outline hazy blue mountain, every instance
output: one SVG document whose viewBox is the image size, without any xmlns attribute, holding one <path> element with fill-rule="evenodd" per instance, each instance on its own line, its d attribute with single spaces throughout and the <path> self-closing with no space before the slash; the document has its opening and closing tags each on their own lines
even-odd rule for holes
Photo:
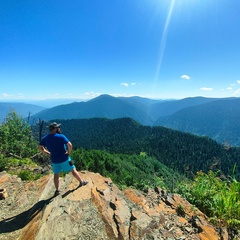
<svg viewBox="0 0 240 240">
<path fill-rule="evenodd" d="M 59 119 L 70 119 L 93 118 L 97 117 L 113 119 L 125 117 L 129 117 L 134 119 L 140 123 L 146 125 L 152 122 L 150 116 L 146 116 L 146 108 L 142 106 L 149 100 L 142 99 L 142 103 L 140 98 L 131 98 L 125 99 L 121 98 L 113 97 L 109 95 L 102 95 L 86 102 L 76 102 L 69 104 L 62 105 L 51 108 L 38 113 L 33 116 L 35 118 L 40 118 L 44 120 Z M 155 102 L 154 100 L 150 100 L 149 101 L 149 105 L 151 101 Z M 136 103 L 139 101 L 139 104 Z"/>
<path fill-rule="evenodd" d="M 68 104 L 60 105 L 54 107 L 46 110 L 39 113 L 34 116 L 36 118 L 40 118 L 46 120 L 50 120 L 55 118 L 64 119 L 88 118 L 97 117 L 113 119 L 115 118 L 128 117 L 132 118 L 140 123 L 144 125 L 152 125 L 158 118 L 162 116 L 166 116 L 174 113 L 186 107 L 198 105 L 208 102 L 217 100 L 213 98 L 206 98 L 200 97 L 192 98 L 188 98 L 180 100 L 155 100 L 146 98 L 136 97 L 114 97 L 106 94 L 84 102 L 76 102 Z"/>
<path fill-rule="evenodd" d="M 117 97 L 120 99 L 134 106 L 139 108 L 140 105 L 143 108 L 150 108 L 153 104 L 157 103 L 161 103 L 169 100 L 157 100 L 145 98 L 140 97 L 136 96 L 132 97 Z"/>
<path fill-rule="evenodd" d="M 181 131 L 203 136 L 207 136 L 219 142 L 229 144 L 235 146 L 240 146 L 240 98 L 231 98 L 227 99 L 223 99 L 214 101 L 196 106 L 192 107 L 185 108 L 171 115 L 164 117 L 159 118 L 154 124 L 156 126 L 163 126 Z"/>
<path fill-rule="evenodd" d="M 212 98 L 196 97 L 192 97 L 190 98 L 186 98 L 179 100 L 174 100 L 162 102 L 158 102 L 152 105 L 150 108 L 149 114 L 151 115 L 152 119 L 156 120 L 161 117 L 170 115 L 182 109 L 192 106 L 197 106 L 205 103 L 212 102 L 218 100 L 218 98 Z"/>
<path fill-rule="evenodd" d="M 202 136 L 208 136 L 221 143 L 227 142 L 231 145 L 240 146 L 240 137 L 238 133 L 240 128 L 238 119 L 240 115 L 240 98 L 213 98 L 195 97 L 178 100 L 156 100 L 138 97 L 114 97 L 106 94 L 87 101 L 69 103 L 60 105 L 40 111 L 40 107 L 36 109 L 35 114 L 33 110 L 28 108 L 24 104 L 15 105 L 16 110 L 22 114 L 22 110 L 24 110 L 23 116 L 27 116 L 30 110 L 33 122 L 40 120 L 49 121 L 53 119 L 65 119 L 102 118 L 113 119 L 129 117 L 143 125 L 156 126 L 162 126 Z M 6 113 L 2 109 L 1 116 L 5 117 Z"/>
<path fill-rule="evenodd" d="M 71 103 L 76 102 L 82 102 L 82 101 L 84 102 L 90 100 L 88 99 L 89 100 L 83 99 L 46 99 L 42 100 L 32 100 L 24 101 L 24 103 L 25 103 L 41 106 L 45 108 L 51 108 L 57 106 Z"/>
<path fill-rule="evenodd" d="M 2 122 L 4 120 L 8 113 L 12 112 L 10 111 L 14 111 L 16 112 L 23 117 L 27 117 L 29 114 L 32 115 L 36 114 L 36 113 L 41 111 L 46 108 L 43 107 L 31 104 L 22 103 L 10 102 L 0 102 L 0 122 Z"/>
</svg>

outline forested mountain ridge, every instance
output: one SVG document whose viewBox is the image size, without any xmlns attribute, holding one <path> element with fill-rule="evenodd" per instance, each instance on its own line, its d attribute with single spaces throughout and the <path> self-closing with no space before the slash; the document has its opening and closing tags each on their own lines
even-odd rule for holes
<svg viewBox="0 0 240 240">
<path fill-rule="evenodd" d="M 240 142 L 238 132 L 239 121 L 237 121 L 240 111 L 239 107 L 240 105 L 240 98 L 221 98 L 223 99 L 198 97 L 164 101 L 147 99 L 138 97 L 131 97 L 127 98 L 121 97 L 114 97 L 107 95 L 102 95 L 86 102 L 76 102 L 69 104 L 61 105 L 38 113 L 32 116 L 32 118 L 37 119 L 49 120 L 54 119 L 68 119 L 99 118 L 117 119 L 118 118 L 128 117 L 133 119 L 143 125 L 150 126 L 165 126 L 169 128 L 191 133 L 202 136 L 203 135 L 207 136 L 221 143 L 228 142 L 229 145 L 234 146 L 240 146 Z"/>
<path fill-rule="evenodd" d="M 75 102 L 59 105 L 36 113 L 22 103 L 18 105 L 20 110 L 24 108 L 24 115 L 16 106 L 15 110 L 26 118 L 30 112 L 31 119 L 30 124 L 40 120 L 49 121 L 52 119 L 72 119 L 97 118 L 103 118 L 114 119 L 128 117 L 133 119 L 143 125 L 150 126 L 163 126 L 197 135 L 210 137 L 220 143 L 228 144 L 231 146 L 240 146 L 239 130 L 240 102 L 240 98 L 209 98 L 199 97 L 187 98 L 179 100 L 156 100 L 138 97 L 113 97 L 105 94 L 85 102 Z"/>
<path fill-rule="evenodd" d="M 193 134 L 203 136 L 207 136 L 221 143 L 228 144 L 234 146 L 240 146 L 240 98 L 230 98 L 228 99 L 223 99 L 210 102 L 196 106 L 192 107 L 185 108 L 171 115 L 159 118 L 154 125 L 157 126 L 163 126 L 185 132 L 189 132 Z"/>
<path fill-rule="evenodd" d="M 190 107 L 198 106 L 203 104 L 213 102 L 219 99 L 215 98 L 195 97 L 191 97 L 187 98 L 184 98 L 184 99 L 161 102 L 158 102 L 154 104 L 151 105 L 150 112 L 151 115 L 154 120 L 157 121 L 160 117 L 167 116 L 171 115 L 183 109 Z"/>
<path fill-rule="evenodd" d="M 207 172 L 211 169 L 216 170 L 221 170 L 225 176 L 231 175 L 234 165 L 237 164 L 237 166 L 235 174 L 239 177 L 240 169 L 240 148 L 227 148 L 211 139 L 207 137 L 199 137 L 191 134 L 165 128 L 166 127 L 156 127 L 144 126 L 129 118 L 124 118 L 111 120 L 107 119 L 94 118 L 91 119 L 56 120 L 62 123 L 62 132 L 67 135 L 73 144 L 74 148 L 79 148 L 105 150 L 112 153 L 133 154 L 139 154 L 144 151 L 148 156 L 153 156 L 168 167 L 173 169 L 190 177 L 194 176 L 197 171 L 201 171 Z M 47 121 L 45 124 L 46 128 L 44 133 L 47 133 Z"/>
<path fill-rule="evenodd" d="M 137 103 L 132 104 L 128 101 L 123 100 L 119 98 L 114 97 L 107 95 L 102 95 L 98 97 L 90 100 L 86 102 L 74 102 L 74 103 L 57 106 L 47 110 L 38 113 L 32 116 L 32 117 L 36 119 L 40 118 L 46 120 L 50 120 L 54 118 L 65 119 L 77 119 L 99 117 L 113 119 L 124 117 L 130 117 L 148 126 L 150 117 L 146 117 L 146 112 L 142 105 Z"/>
<path fill-rule="evenodd" d="M 135 97 L 115 97 L 105 94 L 85 102 L 74 102 L 69 104 L 61 105 L 51 108 L 33 115 L 33 118 L 40 118 L 46 120 L 50 120 L 54 118 L 65 119 L 70 119 L 91 118 L 96 117 L 113 119 L 125 117 L 129 117 L 135 120 L 144 125 L 148 125 L 150 126 L 162 116 L 167 116 L 187 107 L 199 105 L 208 102 L 215 101 L 215 98 L 205 98 L 201 97 L 191 98 L 187 98 L 179 100 L 154 100 L 145 98 Z"/>
</svg>

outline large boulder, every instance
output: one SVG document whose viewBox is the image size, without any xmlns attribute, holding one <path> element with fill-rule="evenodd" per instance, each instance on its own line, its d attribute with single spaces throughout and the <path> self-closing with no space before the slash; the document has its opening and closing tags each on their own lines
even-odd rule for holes
<svg viewBox="0 0 240 240">
<path fill-rule="evenodd" d="M 36 181 L 23 181 L 15 176 L 11 176 L 5 172 L 0 173 L 0 186 L 8 192 L 8 196 L 4 199 L 0 201 L 0 240 L 51 240 L 60 239 L 83 240 L 90 239 L 94 240 L 107 239 L 111 240 L 118 239 L 128 240 L 147 239 L 183 239 L 218 240 L 222 238 L 209 222 L 207 217 L 180 196 L 175 194 L 170 194 L 160 188 L 150 189 L 144 193 L 135 189 L 128 188 L 122 191 L 108 178 L 92 172 L 82 171 L 80 173 L 83 178 L 90 181 L 86 186 L 78 187 L 78 182 L 71 174 L 67 174 L 60 179 L 61 194 L 57 196 L 53 196 L 54 192 L 53 175 L 46 176 Z M 181 207 L 182 212 L 178 211 Z"/>
</svg>

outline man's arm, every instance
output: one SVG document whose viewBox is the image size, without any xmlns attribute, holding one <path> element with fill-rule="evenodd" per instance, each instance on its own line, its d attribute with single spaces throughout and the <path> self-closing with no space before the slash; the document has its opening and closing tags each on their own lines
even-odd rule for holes
<svg viewBox="0 0 240 240">
<path fill-rule="evenodd" d="M 39 144 L 38 148 L 40 152 L 45 153 L 43 154 L 51 155 L 51 154 L 44 146 L 40 145 Z"/>
<path fill-rule="evenodd" d="M 69 141 L 67 144 L 67 150 L 66 154 L 70 155 L 72 150 L 72 143 Z"/>
</svg>

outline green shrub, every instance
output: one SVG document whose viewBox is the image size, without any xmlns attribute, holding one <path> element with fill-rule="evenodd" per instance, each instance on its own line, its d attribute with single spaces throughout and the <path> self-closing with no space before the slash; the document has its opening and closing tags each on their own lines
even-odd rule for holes
<svg viewBox="0 0 240 240">
<path fill-rule="evenodd" d="M 34 174 L 32 171 L 28 170 L 23 170 L 18 173 L 18 177 L 20 177 L 23 181 L 28 180 L 35 180 L 39 178 L 40 178 L 41 174 Z"/>
<path fill-rule="evenodd" d="M 37 152 L 37 143 L 34 139 L 32 135 L 32 131 L 25 119 L 24 119 L 15 112 L 13 111 L 8 114 L 5 121 L 0 125 L 0 153 L 1 153 L 6 157 L 17 156 L 21 158 L 29 157 L 33 155 Z"/>
<path fill-rule="evenodd" d="M 0 155 L 0 172 L 8 169 L 7 168 L 8 163 L 7 159 L 2 156 L 4 155 Z"/>
<path fill-rule="evenodd" d="M 222 180 L 217 176 L 218 172 L 213 172 L 211 171 L 207 174 L 202 172 L 198 172 L 193 182 L 187 182 L 179 184 L 178 188 L 180 194 L 186 198 L 189 202 L 193 204 L 206 214 L 215 222 L 224 223 L 230 228 L 239 229 L 240 225 L 240 183 L 234 178 L 226 180 Z"/>
<path fill-rule="evenodd" d="M 185 216 L 186 212 L 185 214 L 185 209 L 180 203 L 176 208 L 177 215 L 182 217 L 186 217 Z"/>
</svg>

